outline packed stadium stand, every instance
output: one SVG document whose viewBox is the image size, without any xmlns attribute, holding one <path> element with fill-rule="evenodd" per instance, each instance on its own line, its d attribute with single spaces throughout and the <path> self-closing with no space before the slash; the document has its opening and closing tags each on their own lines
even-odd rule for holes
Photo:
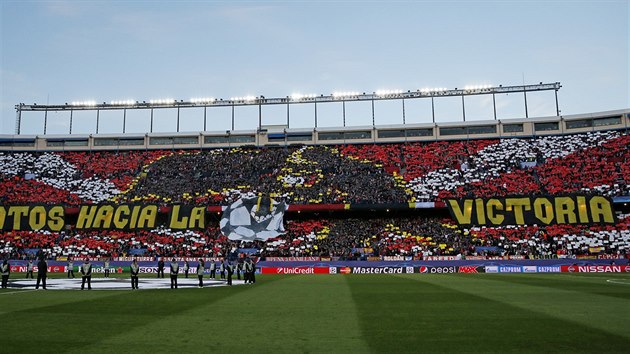
<svg viewBox="0 0 630 354">
<path fill-rule="evenodd" d="M 306 212 L 299 215 L 289 207 L 285 222 L 286 235 L 248 245 L 229 241 L 219 230 L 220 211 L 209 213 L 212 221 L 202 230 L 171 230 L 163 226 L 137 231 L 113 230 L 77 230 L 71 224 L 58 231 L 37 230 L 29 231 L 4 230 L 0 235 L 1 257 L 24 258 L 39 248 L 52 256 L 81 256 L 164 255 L 221 257 L 242 247 L 257 248 L 261 256 L 316 256 L 355 259 L 382 256 L 412 256 L 417 258 L 444 255 L 469 256 L 516 255 L 528 257 L 551 257 L 592 253 L 623 254 L 630 252 L 630 213 L 620 204 L 615 225 L 531 225 L 488 227 L 459 227 L 443 209 L 422 213 L 398 213 L 396 207 L 423 202 L 438 207 L 448 198 L 478 198 L 517 195 L 600 195 L 610 198 L 630 196 L 630 133 L 626 130 L 603 130 L 575 134 L 501 138 L 360 144 L 316 145 L 290 145 L 278 147 L 238 147 L 213 149 L 98 151 L 0 151 L 0 199 L 3 205 L 58 204 L 71 211 L 81 205 L 109 203 L 115 204 L 156 203 L 164 207 L 176 204 L 218 207 L 228 205 L 243 196 L 267 195 L 293 206 L 320 206 L 316 213 Z M 344 215 L 326 210 L 339 205 L 352 205 L 376 212 L 373 216 Z"/>
</svg>

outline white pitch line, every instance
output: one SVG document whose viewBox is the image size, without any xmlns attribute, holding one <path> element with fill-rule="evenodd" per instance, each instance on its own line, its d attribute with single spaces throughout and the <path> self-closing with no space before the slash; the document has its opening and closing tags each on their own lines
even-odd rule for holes
<svg viewBox="0 0 630 354">
<path fill-rule="evenodd" d="M 131 290 L 131 284 L 129 279 L 119 278 L 96 278 L 91 281 L 91 291 L 98 290 Z M 47 290 L 81 290 L 81 281 L 76 279 L 54 278 L 47 280 Z M 140 278 L 139 285 L 141 290 L 152 289 L 170 289 L 170 278 Z M 179 278 L 179 288 L 197 288 L 198 282 L 198 278 Z M 220 287 L 227 286 L 226 281 L 214 280 L 207 281 L 207 278 L 204 282 L 204 288 L 211 287 Z M 29 287 L 29 290 L 34 290 L 35 282 L 24 280 L 16 280 L 11 284 L 20 286 Z M 241 280 L 233 280 L 233 284 L 237 286 L 245 283 Z"/>
<path fill-rule="evenodd" d="M 0 295 L 6 295 L 20 293 L 30 292 L 40 290 L 38 289 L 31 289 L 29 290 L 23 290 L 10 292 L 6 292 L 0 293 Z"/>
</svg>

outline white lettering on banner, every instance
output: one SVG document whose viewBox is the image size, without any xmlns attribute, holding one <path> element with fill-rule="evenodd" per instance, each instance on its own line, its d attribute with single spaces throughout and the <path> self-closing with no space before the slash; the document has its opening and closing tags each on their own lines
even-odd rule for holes
<svg viewBox="0 0 630 354">
<path fill-rule="evenodd" d="M 622 255 L 608 254 L 604 254 L 602 255 L 598 255 L 597 258 L 600 259 L 624 259 L 624 256 Z"/>
<path fill-rule="evenodd" d="M 538 266 L 537 271 L 540 272 L 561 272 L 561 270 L 560 266 Z"/>
<path fill-rule="evenodd" d="M 281 267 L 276 270 L 277 274 L 314 274 L 314 268 L 299 268 L 285 267 Z"/>
<path fill-rule="evenodd" d="M 139 273 L 157 273 L 157 268 L 156 266 L 150 267 L 142 266 L 140 267 L 139 268 Z M 190 266 L 189 270 L 189 274 L 195 274 L 197 270 L 197 266 Z M 169 273 L 169 268 L 167 263 L 165 266 L 165 273 Z M 179 274 L 184 274 L 183 269 L 183 267 Z M 205 269 L 204 268 L 204 273 L 209 273 L 209 271 Z"/>
<path fill-rule="evenodd" d="M 598 266 L 592 265 L 594 266 L 578 266 L 578 271 L 581 272 L 612 272 L 616 273 L 623 272 L 622 267 L 620 266 L 604 266 L 600 265 Z"/>
<path fill-rule="evenodd" d="M 136 257 L 117 257 L 112 260 L 117 261 L 128 261 L 130 262 L 134 260 L 134 259 L 140 262 L 141 261 L 154 261 L 155 259 L 155 257 L 145 257 L 140 256 Z"/>
<path fill-rule="evenodd" d="M 508 256 L 507 260 L 508 259 L 515 260 L 524 260 L 525 258 L 525 256 L 521 255 L 511 255 L 513 256 Z"/>
<path fill-rule="evenodd" d="M 430 273 L 435 273 L 439 274 L 446 273 L 456 273 L 457 271 L 455 266 L 448 266 L 446 267 L 430 267 Z"/>
<path fill-rule="evenodd" d="M 117 261 L 126 261 L 130 262 L 134 260 L 140 261 L 157 261 L 157 257 L 117 257 L 112 260 Z M 178 257 L 174 257 L 176 261 L 179 262 L 189 261 L 190 262 L 197 262 L 200 257 Z M 205 262 L 220 260 L 218 258 L 206 257 L 201 257 Z M 162 257 L 166 262 L 166 260 L 170 261 L 173 257 Z"/>
<path fill-rule="evenodd" d="M 320 257 L 268 257 L 267 256 L 266 261 L 275 261 L 279 262 L 288 261 L 320 261 Z"/>
<path fill-rule="evenodd" d="M 383 261 L 409 261 L 413 259 L 413 257 L 407 256 L 383 256 Z"/>
<path fill-rule="evenodd" d="M 499 273 L 498 266 L 486 266 L 485 268 L 485 272 L 488 273 Z"/>
<path fill-rule="evenodd" d="M 423 258 L 425 259 L 423 260 L 432 261 L 451 260 L 455 260 L 457 259 L 456 256 L 428 256 Z"/>
<path fill-rule="evenodd" d="M 499 268 L 499 272 L 502 273 L 512 273 L 516 272 L 518 273 L 523 272 L 523 269 L 521 267 L 507 266 L 500 266 Z"/>
<path fill-rule="evenodd" d="M 353 267 L 352 269 L 352 273 L 355 274 L 402 274 L 403 272 L 403 267 L 381 267 L 377 268 L 363 267 Z"/>
</svg>

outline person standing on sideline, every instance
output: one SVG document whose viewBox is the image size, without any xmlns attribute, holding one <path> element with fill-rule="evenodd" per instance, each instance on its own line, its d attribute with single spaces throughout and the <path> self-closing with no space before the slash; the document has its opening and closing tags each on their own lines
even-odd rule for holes
<svg viewBox="0 0 630 354">
<path fill-rule="evenodd" d="M 69 257 L 67 264 L 67 277 L 70 278 L 75 278 L 74 271 L 73 260 L 70 258 Z"/>
<path fill-rule="evenodd" d="M 171 263 L 170 264 L 170 271 L 171 285 L 171 289 L 176 289 L 178 288 L 177 279 L 179 268 L 179 264 L 177 263 L 175 258 L 173 258 Z"/>
<path fill-rule="evenodd" d="M 241 260 L 237 260 L 237 262 L 235 266 L 237 277 L 238 280 L 241 280 L 241 276 L 242 262 L 239 261 Z"/>
<path fill-rule="evenodd" d="M 138 285 L 139 281 L 138 279 L 139 275 L 139 266 L 137 262 L 137 258 L 136 260 L 135 257 L 130 267 L 131 276 L 131 280 L 132 290 L 137 289 L 138 289 Z"/>
<path fill-rule="evenodd" d="M 81 290 L 84 290 L 84 288 L 87 281 L 88 289 L 89 290 L 91 290 L 91 280 L 92 266 L 87 257 L 84 262 L 80 267 L 80 269 L 82 276 Z"/>
<path fill-rule="evenodd" d="M 110 272 L 110 261 L 108 257 L 104 262 L 104 276 L 105 278 L 109 278 Z"/>
<path fill-rule="evenodd" d="M 2 275 L 2 283 L 1 287 L 5 290 L 8 286 L 8 281 L 10 273 L 10 266 L 8 262 L 9 261 L 5 259 L 0 267 L 0 271 Z"/>
<path fill-rule="evenodd" d="M 220 279 L 225 279 L 225 260 L 222 260 L 219 267 L 220 275 Z"/>
<path fill-rule="evenodd" d="M 158 261 L 157 277 L 160 278 L 160 274 L 162 279 L 163 277 L 164 279 L 164 269 L 165 265 L 163 259 L 160 257 Z"/>
<path fill-rule="evenodd" d="M 227 285 L 231 286 L 232 284 L 233 268 L 232 264 L 228 261 L 226 265 L 227 275 Z"/>
<path fill-rule="evenodd" d="M 28 261 L 27 268 L 26 278 L 27 280 L 30 276 L 30 279 L 34 279 L 33 275 L 33 271 L 34 265 L 33 266 L 33 261 L 32 259 Z"/>
<path fill-rule="evenodd" d="M 199 280 L 199 284 L 198 287 L 201 288 L 203 287 L 203 278 L 205 265 L 203 259 L 199 258 L 197 268 L 197 275 Z"/>
<path fill-rule="evenodd" d="M 189 270 L 189 264 L 187 260 L 185 260 L 184 268 L 185 278 L 188 278 Z"/>
<path fill-rule="evenodd" d="M 251 261 L 249 258 L 245 260 L 244 265 L 244 283 L 247 284 L 251 283 L 251 277 L 250 277 L 252 266 Z"/>
<path fill-rule="evenodd" d="M 42 282 L 43 288 L 45 291 L 46 289 L 47 267 L 47 263 L 43 255 L 42 255 L 37 265 L 38 269 L 38 276 L 36 285 L 36 289 L 39 289 L 40 281 Z"/>
<path fill-rule="evenodd" d="M 252 259 L 252 268 L 250 278 L 250 282 L 252 283 L 256 283 L 256 277 L 255 279 L 256 269 L 256 260 L 254 259 Z"/>
<path fill-rule="evenodd" d="M 216 279 L 216 264 L 214 260 L 215 259 L 212 259 L 210 265 L 209 269 L 210 273 L 210 278 L 215 279 Z"/>
</svg>

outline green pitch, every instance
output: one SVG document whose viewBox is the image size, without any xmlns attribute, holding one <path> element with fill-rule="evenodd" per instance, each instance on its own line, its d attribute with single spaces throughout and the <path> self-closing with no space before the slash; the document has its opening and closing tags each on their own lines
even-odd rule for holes
<svg viewBox="0 0 630 354">
<path fill-rule="evenodd" d="M 511 352 L 628 353 L 630 349 L 630 276 L 610 274 L 511 274 L 411 275 L 330 275 L 258 276 L 256 285 L 199 289 L 120 291 L 41 291 L 7 289 L 0 291 L 0 353 L 182 353 L 193 352 L 216 353 L 304 353 L 459 352 L 502 353 Z"/>
</svg>

